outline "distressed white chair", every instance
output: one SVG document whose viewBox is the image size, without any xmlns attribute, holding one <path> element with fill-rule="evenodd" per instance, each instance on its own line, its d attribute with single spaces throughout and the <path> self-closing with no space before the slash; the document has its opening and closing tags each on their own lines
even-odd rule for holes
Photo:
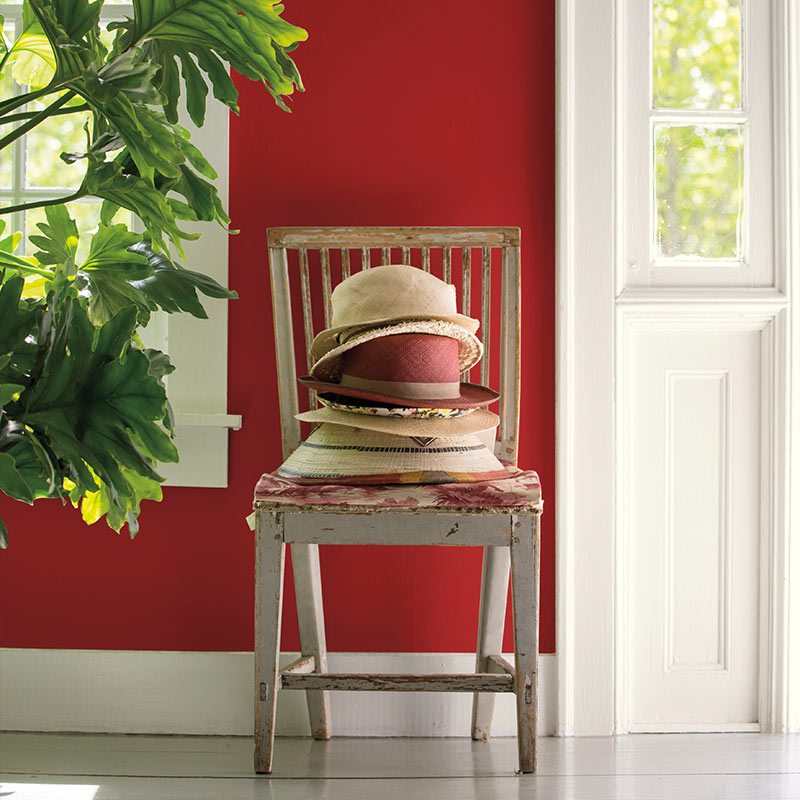
<svg viewBox="0 0 800 800">
<path fill-rule="evenodd" d="M 345 505 L 327 506 L 275 502 L 256 493 L 255 642 L 255 772 L 268 774 L 272 769 L 276 698 L 279 689 L 305 689 L 313 737 L 330 738 L 328 690 L 473 691 L 472 739 L 485 740 L 490 736 L 496 691 L 516 693 L 520 772 L 536 771 L 537 673 L 539 606 L 539 564 L 541 499 L 537 481 L 520 505 L 504 508 L 460 507 L 395 508 Z M 518 228 L 280 228 L 267 230 L 284 459 L 301 441 L 300 423 L 294 418 L 299 406 L 293 319 L 301 314 L 305 355 L 317 329 L 330 326 L 330 293 L 336 272 L 344 280 L 356 266 L 362 269 L 384 263 L 412 263 L 460 286 L 462 313 L 480 317 L 485 354 L 479 366 L 481 383 L 489 383 L 492 352 L 499 352 L 500 423 L 494 452 L 504 461 L 516 465 L 519 392 L 520 265 Z M 328 674 L 318 544 L 398 544 L 483 546 L 483 567 L 475 675 Z M 290 543 L 302 656 L 288 667 L 278 669 L 285 545 Z M 512 582 L 515 664 L 510 664 L 501 654 L 509 576 Z M 491 320 L 492 298 L 500 290 L 500 320 Z M 480 313 L 469 302 L 480 278 Z"/>
</svg>

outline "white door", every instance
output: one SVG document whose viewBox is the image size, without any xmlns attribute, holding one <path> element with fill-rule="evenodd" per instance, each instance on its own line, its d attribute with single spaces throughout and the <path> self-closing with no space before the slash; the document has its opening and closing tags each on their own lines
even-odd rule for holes
<svg viewBox="0 0 800 800">
<path fill-rule="evenodd" d="M 629 650 L 631 665 L 631 730 L 749 729 L 758 726 L 760 481 L 762 330 L 751 324 L 735 330 L 706 327 L 698 332 L 696 319 L 678 329 L 670 318 L 639 320 L 645 327 L 626 333 L 631 340 L 628 389 L 629 429 L 631 434 L 629 498 L 630 594 L 632 623 Z"/>
<path fill-rule="evenodd" d="M 798 679 L 800 598 L 788 579 L 800 569 L 790 473 L 799 466 L 790 443 L 800 444 L 797 428 L 788 424 L 799 403 L 789 380 L 798 363 L 798 324 L 791 266 L 798 273 L 800 234 L 797 87 L 800 11 L 791 0 L 561 0 L 559 47 L 559 324 L 557 460 L 559 731 L 568 735 L 637 731 L 785 730 L 800 724 L 800 700 L 790 692 Z"/>
</svg>

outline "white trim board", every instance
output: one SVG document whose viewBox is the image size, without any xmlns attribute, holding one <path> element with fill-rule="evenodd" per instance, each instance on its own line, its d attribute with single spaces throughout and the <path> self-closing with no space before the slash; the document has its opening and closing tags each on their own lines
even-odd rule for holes
<svg viewBox="0 0 800 800">
<path fill-rule="evenodd" d="M 253 654 L 249 652 L 182 652 L 8 649 L 0 649 L 0 730 L 213 735 L 253 735 Z M 468 736 L 471 727 L 471 693 L 387 692 L 331 692 L 332 734 L 350 736 Z M 328 669 L 339 672 L 472 672 L 475 656 L 468 653 L 329 653 Z M 288 691 L 279 692 L 277 735 L 310 735 L 304 692 Z M 539 658 L 540 735 L 555 734 L 555 656 L 546 653 Z M 497 697 L 493 735 L 516 736 L 515 698 L 509 693 Z M 288 665 L 299 653 L 284 653 L 281 662 Z"/>
</svg>

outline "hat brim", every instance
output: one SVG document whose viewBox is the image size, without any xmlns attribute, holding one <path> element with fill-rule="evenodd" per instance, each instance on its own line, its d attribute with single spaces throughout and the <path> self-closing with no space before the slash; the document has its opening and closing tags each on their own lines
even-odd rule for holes
<svg viewBox="0 0 800 800">
<path fill-rule="evenodd" d="M 276 474 L 300 483 L 327 484 L 454 483 L 464 483 L 500 479 L 511 474 L 485 445 L 474 435 L 443 437 L 424 447 L 406 435 L 400 436 L 336 425 L 322 424 L 279 466 Z"/>
<path fill-rule="evenodd" d="M 439 398 L 435 399 L 400 397 L 372 392 L 365 390 L 343 386 L 337 383 L 321 381 L 309 376 L 298 377 L 299 383 L 320 393 L 331 393 L 375 402 L 388 403 L 400 406 L 427 408 L 477 408 L 497 401 L 500 397 L 499 393 L 484 386 L 468 383 L 461 383 L 459 394 L 456 398 Z"/>
<path fill-rule="evenodd" d="M 410 316 L 406 315 L 398 317 L 378 318 L 360 321 L 357 327 L 352 324 L 335 327 L 323 330 L 314 339 L 310 347 L 310 352 L 313 358 L 319 359 L 339 345 L 338 337 L 343 331 L 354 328 L 363 329 L 394 324 L 410 320 L 435 320 L 454 323 L 464 328 L 471 334 L 475 334 L 480 326 L 480 321 L 476 319 L 460 314 L 436 316 L 423 315 L 419 316 Z"/>
<path fill-rule="evenodd" d="M 326 407 L 297 414 L 296 418 L 304 422 L 317 423 L 327 423 L 400 436 L 412 436 L 426 438 L 440 438 L 476 434 L 493 429 L 499 424 L 499 417 L 494 413 L 481 409 L 477 409 L 461 416 L 452 418 L 421 418 L 376 416 L 360 414 Z"/>
</svg>

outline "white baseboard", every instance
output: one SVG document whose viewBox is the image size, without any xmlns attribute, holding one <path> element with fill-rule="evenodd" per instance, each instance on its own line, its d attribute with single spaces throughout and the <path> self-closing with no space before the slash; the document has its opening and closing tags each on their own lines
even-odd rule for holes
<svg viewBox="0 0 800 800">
<path fill-rule="evenodd" d="M 0 730 L 225 735 L 250 735 L 252 731 L 253 654 L 248 652 L 184 652 L 8 649 L 0 649 Z M 386 692 L 332 692 L 331 697 L 331 721 L 334 736 L 461 736 L 470 734 L 471 693 Z M 471 672 L 474 668 L 473 654 L 405 653 L 329 653 L 329 670 L 339 672 L 375 672 L 402 673 Z M 540 735 L 554 735 L 556 728 L 555 657 L 548 653 L 539 658 Z M 284 691 L 278 695 L 278 735 L 309 735 L 309 727 L 303 692 Z M 510 694 L 498 694 L 493 735 L 510 736 L 516 733 L 514 696 Z M 287 664 L 298 656 L 297 652 L 282 655 Z"/>
</svg>

